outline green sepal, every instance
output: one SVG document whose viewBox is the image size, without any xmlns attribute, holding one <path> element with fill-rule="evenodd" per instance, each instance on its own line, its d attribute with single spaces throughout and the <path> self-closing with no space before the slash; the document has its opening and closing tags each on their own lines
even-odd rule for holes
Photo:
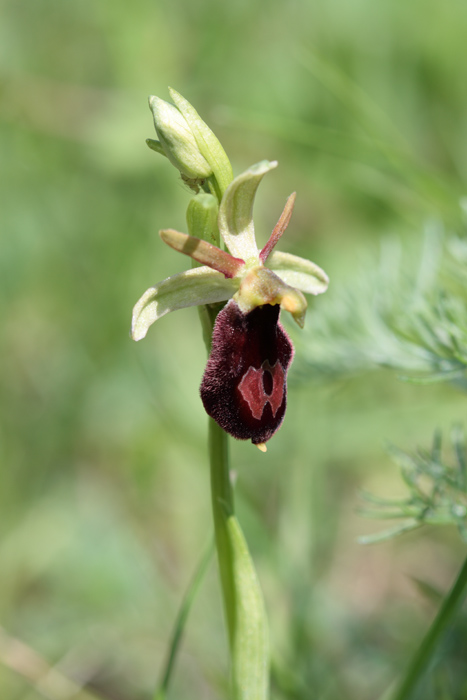
<svg viewBox="0 0 467 700">
<path fill-rule="evenodd" d="M 274 271 L 285 283 L 305 293 L 316 295 L 323 293 L 328 289 L 329 279 L 325 272 L 317 265 L 311 261 L 288 253 L 278 251 L 274 251 L 267 259 L 267 267 Z"/>
<path fill-rule="evenodd" d="M 204 266 L 191 269 L 170 277 L 157 285 L 148 289 L 136 304 L 133 310 L 131 333 L 131 337 L 137 341 L 145 337 L 150 326 L 157 320 L 168 313 L 182 308 L 204 304 L 210 304 L 230 299 L 238 287 L 238 283 L 230 279 L 225 278 L 223 274 Z"/>
<path fill-rule="evenodd" d="M 210 194 L 198 194 L 191 199 L 187 208 L 186 217 L 189 235 L 199 238 L 219 247 L 220 239 L 217 222 L 218 210 L 218 203 L 216 197 Z"/>
<path fill-rule="evenodd" d="M 169 88 L 169 92 L 172 99 L 176 106 L 187 122 L 196 140 L 200 152 L 205 159 L 210 165 L 217 184 L 219 201 L 220 200 L 228 186 L 232 182 L 233 176 L 232 166 L 220 142 L 212 131 L 200 117 L 191 104 L 174 89 Z"/>
<path fill-rule="evenodd" d="M 167 157 L 167 155 L 163 148 L 161 143 L 158 141 L 153 139 L 148 138 L 146 141 L 147 146 L 152 150 L 165 157 Z"/>
<path fill-rule="evenodd" d="M 236 257 L 242 258 L 250 266 L 259 264 L 259 252 L 256 244 L 253 219 L 253 206 L 255 196 L 258 186 L 265 174 L 277 166 L 277 162 L 263 161 L 251 167 L 233 180 L 227 189 L 220 205 L 218 222 L 220 233 L 229 251 Z"/>
</svg>

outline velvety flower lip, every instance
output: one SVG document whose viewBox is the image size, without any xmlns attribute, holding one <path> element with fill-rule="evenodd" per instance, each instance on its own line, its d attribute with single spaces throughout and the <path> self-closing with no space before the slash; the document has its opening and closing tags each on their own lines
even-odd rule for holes
<svg viewBox="0 0 467 700">
<path fill-rule="evenodd" d="M 235 438 L 251 440 L 260 447 L 277 431 L 283 419 L 286 405 L 286 375 L 293 356 L 293 346 L 278 320 L 280 308 L 289 311 L 300 326 L 304 324 L 307 303 L 303 293 L 317 295 L 326 291 L 329 280 L 324 271 L 310 260 L 274 250 L 290 221 L 295 200 L 295 192 L 289 197 L 282 213 L 266 245 L 260 251 L 256 243 L 253 219 L 253 203 L 258 186 L 265 174 L 277 166 L 277 162 L 262 161 L 235 178 L 226 189 L 220 203 L 217 223 L 226 251 L 202 239 L 169 228 L 160 232 L 161 239 L 174 249 L 195 259 L 201 266 L 175 275 L 148 289 L 134 307 L 131 334 L 136 341 L 144 338 L 150 325 L 167 313 L 186 306 L 211 304 L 231 300 L 218 314 L 213 333 L 212 350 L 201 385 L 201 396 L 207 413 Z"/>
<path fill-rule="evenodd" d="M 218 314 L 213 333 L 212 348 L 201 384 L 200 392 L 205 410 L 224 430 L 238 439 L 250 439 L 254 445 L 263 446 L 279 428 L 283 420 L 286 408 L 286 377 L 293 355 L 293 346 L 279 321 L 279 305 L 263 305 L 246 314 L 242 313 L 233 298 Z"/>
</svg>

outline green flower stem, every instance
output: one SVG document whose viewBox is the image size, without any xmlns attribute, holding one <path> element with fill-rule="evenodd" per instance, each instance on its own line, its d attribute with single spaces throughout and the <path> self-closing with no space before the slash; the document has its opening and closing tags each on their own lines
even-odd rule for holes
<svg viewBox="0 0 467 700">
<path fill-rule="evenodd" d="M 219 569 L 222 587 L 231 658 L 231 679 L 233 700 L 266 700 L 269 696 L 269 651 L 268 628 L 261 590 L 250 554 L 238 521 L 234 513 L 234 500 L 229 471 L 228 436 L 213 420 L 209 418 L 209 444 L 211 467 L 211 479 L 212 501 Z"/>
<path fill-rule="evenodd" d="M 467 557 L 450 591 L 445 598 L 437 615 L 421 644 L 415 654 L 404 676 L 392 697 L 392 700 L 409 700 L 430 663 L 439 642 L 467 593 Z"/>
<path fill-rule="evenodd" d="M 234 515 L 234 502 L 233 491 L 230 479 L 229 466 L 228 440 L 227 434 L 209 417 L 209 450 L 211 470 L 211 492 L 216 544 L 218 557 L 218 562 L 223 594 L 224 606 L 228 630 L 230 648 L 233 644 L 235 631 L 235 588 L 233 566 L 233 555 L 227 525 L 228 518 Z"/>
</svg>

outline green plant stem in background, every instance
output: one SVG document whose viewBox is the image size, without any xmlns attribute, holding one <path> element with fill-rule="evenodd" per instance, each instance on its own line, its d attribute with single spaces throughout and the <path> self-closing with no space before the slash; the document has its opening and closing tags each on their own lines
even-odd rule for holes
<svg viewBox="0 0 467 700">
<path fill-rule="evenodd" d="M 261 590 L 250 554 L 238 521 L 234 513 L 234 499 L 229 470 L 228 435 L 210 418 L 209 423 L 209 449 L 210 453 L 212 502 L 218 558 L 231 657 L 231 679 L 233 700 L 267 700 L 269 692 L 269 651 L 268 628 Z"/>
<path fill-rule="evenodd" d="M 398 687 L 392 696 L 390 700 L 409 700 L 422 677 L 428 668 L 438 644 L 442 636 L 467 593 L 467 557 L 452 588 L 444 600 L 438 613 L 421 644 L 415 654 L 405 674 Z"/>
</svg>

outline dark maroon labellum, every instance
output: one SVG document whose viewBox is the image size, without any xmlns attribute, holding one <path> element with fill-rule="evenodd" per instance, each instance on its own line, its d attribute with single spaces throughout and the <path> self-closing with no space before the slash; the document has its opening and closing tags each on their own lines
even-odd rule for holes
<svg viewBox="0 0 467 700">
<path fill-rule="evenodd" d="M 239 439 L 251 439 L 254 444 L 266 443 L 281 425 L 286 410 L 286 375 L 293 356 L 293 345 L 279 322 L 280 306 L 263 305 L 246 314 L 242 313 L 235 301 L 231 300 L 218 315 L 214 327 L 211 352 L 204 374 L 200 390 L 202 400 L 206 411 L 226 432 Z"/>
</svg>

